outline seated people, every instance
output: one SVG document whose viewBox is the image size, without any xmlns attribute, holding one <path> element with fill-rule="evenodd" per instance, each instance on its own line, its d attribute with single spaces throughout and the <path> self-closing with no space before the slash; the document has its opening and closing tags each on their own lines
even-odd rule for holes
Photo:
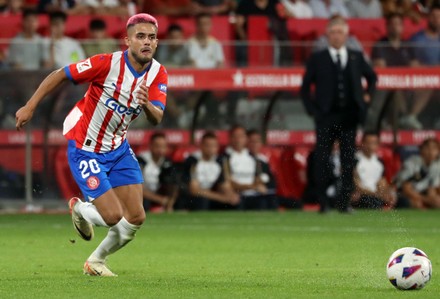
<svg viewBox="0 0 440 299">
<path fill-rule="evenodd" d="M 219 157 L 219 144 L 216 135 L 212 132 L 206 132 L 201 139 L 200 150 L 187 158 L 184 164 L 184 169 L 182 181 L 187 189 L 187 195 L 185 208 L 192 210 L 202 210 L 222 208 L 237 205 L 240 199 L 238 194 L 233 190 L 230 182 L 225 179 L 223 165 Z"/>
<path fill-rule="evenodd" d="M 396 176 L 396 184 L 398 188 L 399 194 L 403 199 L 408 201 L 411 207 L 420 209 L 431 208 L 440 208 L 440 177 L 439 142 L 433 138 L 428 138 L 420 146 L 420 155 L 415 155 L 408 158 L 404 163 L 402 168 Z"/>
<path fill-rule="evenodd" d="M 384 175 L 385 168 L 383 162 L 378 158 L 377 153 L 379 146 L 379 137 L 377 133 L 365 132 L 362 139 L 361 150 L 356 154 L 357 160 L 357 164 L 354 171 L 354 179 L 355 187 L 351 201 L 352 206 L 356 208 L 370 208 L 374 209 L 387 208 L 393 208 L 396 203 L 396 196 L 394 190 L 388 183 Z"/>
<path fill-rule="evenodd" d="M 263 145 L 262 138 L 261 134 L 256 130 L 250 130 L 247 132 L 248 142 L 248 147 L 249 153 L 255 157 L 261 166 L 260 180 L 264 183 L 267 189 L 267 194 L 271 194 L 275 196 L 276 192 L 276 183 L 275 178 L 272 172 L 269 163 L 269 159 L 261 151 Z"/>
<path fill-rule="evenodd" d="M 230 145 L 226 150 L 223 158 L 226 164 L 226 175 L 230 180 L 235 191 L 239 193 L 241 198 L 240 209 L 266 209 L 271 200 L 271 198 L 267 196 L 268 191 L 266 186 L 261 180 L 261 166 L 255 157 L 251 155 L 246 147 L 247 143 L 247 139 L 246 130 L 241 126 L 234 126 L 230 131 L 229 135 Z"/>
<path fill-rule="evenodd" d="M 167 141 L 165 135 L 159 132 L 156 132 L 150 137 L 149 150 L 140 153 L 137 157 L 143 173 L 144 181 L 143 195 L 144 201 L 144 206 L 145 210 L 149 210 L 151 207 L 156 206 L 162 207 L 166 211 L 172 211 L 177 195 L 177 173 L 172 163 L 166 156 L 168 149 Z"/>
</svg>

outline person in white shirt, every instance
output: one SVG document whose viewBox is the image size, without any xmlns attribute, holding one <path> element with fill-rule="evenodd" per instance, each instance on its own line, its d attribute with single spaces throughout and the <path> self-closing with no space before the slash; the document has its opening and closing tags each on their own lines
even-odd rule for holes
<svg viewBox="0 0 440 299">
<path fill-rule="evenodd" d="M 46 40 L 48 47 L 49 55 L 51 63 L 53 68 L 60 68 L 73 63 L 77 62 L 86 58 L 84 51 L 81 46 L 79 42 L 71 38 L 64 35 L 65 28 L 65 24 L 67 19 L 67 15 L 63 12 L 55 12 L 50 14 L 49 18 L 50 20 L 50 38 Z"/>
<path fill-rule="evenodd" d="M 196 151 L 185 160 L 183 174 L 182 178 L 183 186 L 188 193 L 185 199 L 185 208 L 192 210 L 223 209 L 231 208 L 239 204 L 240 200 L 239 196 L 233 189 L 230 180 L 225 178 L 224 168 L 224 164 L 219 156 L 219 145 L 217 137 L 213 132 L 208 131 L 202 136 L 200 144 L 200 151 Z"/>
<path fill-rule="evenodd" d="M 336 15 L 346 18 L 350 17 L 350 16 L 344 1 L 340 0 L 310 0 L 310 6 L 312 10 L 314 18 L 329 18 Z"/>
<path fill-rule="evenodd" d="M 211 16 L 204 14 L 196 16 L 196 34 L 187 41 L 187 49 L 191 65 L 197 68 L 206 69 L 220 68 L 224 66 L 224 55 L 222 46 L 218 40 L 211 35 L 212 25 Z"/>
<path fill-rule="evenodd" d="M 381 4 L 379 0 L 348 0 L 346 5 L 350 14 L 351 18 L 367 18 L 371 19 L 378 18 L 376 19 L 382 18 L 382 8 Z"/>
<path fill-rule="evenodd" d="M 262 168 L 256 157 L 250 154 L 249 150 L 246 148 L 248 141 L 246 130 L 241 126 L 233 126 L 229 132 L 229 136 L 230 144 L 227 148 L 223 157 L 226 164 L 226 168 L 225 172 L 228 179 L 229 178 L 235 191 L 239 193 L 241 197 L 240 208 L 245 210 L 252 209 L 262 210 L 267 208 L 272 198 L 268 194 L 268 190 L 261 178 Z"/>
<path fill-rule="evenodd" d="M 137 157 L 139 163 L 142 170 L 144 179 L 143 190 L 144 208 L 146 211 L 150 210 L 157 211 L 165 211 L 169 212 L 173 211 L 173 207 L 178 194 L 177 181 L 177 173 L 172 161 L 167 158 L 168 149 L 168 145 L 165 134 L 160 132 L 156 132 L 151 135 L 149 145 L 149 150 L 141 152 Z"/>
<path fill-rule="evenodd" d="M 291 18 L 302 19 L 308 19 L 313 18 L 313 13 L 311 8 L 309 4 L 306 2 L 302 0 L 280 0 L 281 4 L 284 6 L 286 15 L 287 16 Z"/>
<path fill-rule="evenodd" d="M 396 194 L 392 187 L 388 183 L 384 175 L 385 167 L 383 163 L 379 158 L 377 154 L 379 147 L 379 138 L 378 134 L 370 132 L 365 132 L 362 138 L 361 150 L 356 154 L 357 162 L 354 172 L 355 189 L 352 195 L 351 202 L 352 206 L 356 208 L 371 208 L 376 209 L 385 208 L 390 209 L 394 207 L 396 203 Z"/>
</svg>

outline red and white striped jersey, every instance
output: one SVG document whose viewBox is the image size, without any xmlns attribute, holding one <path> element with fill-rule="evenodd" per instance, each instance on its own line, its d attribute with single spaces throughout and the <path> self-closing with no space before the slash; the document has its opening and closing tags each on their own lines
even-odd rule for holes
<svg viewBox="0 0 440 299">
<path fill-rule="evenodd" d="M 125 139 L 127 130 L 131 122 L 139 116 L 143 111 L 136 99 L 137 91 L 142 83 L 149 87 L 149 101 L 154 105 L 165 110 L 168 75 L 166 70 L 160 63 L 153 59 L 149 67 L 141 73 L 137 73 L 128 60 L 128 53 L 119 51 L 111 54 L 100 54 L 64 68 L 67 77 L 75 83 L 90 83 L 89 87 L 83 98 L 78 102 L 65 119 L 63 126 L 63 134 L 67 139 L 75 141 L 78 148 L 91 152 L 106 153 L 119 147 Z"/>
</svg>

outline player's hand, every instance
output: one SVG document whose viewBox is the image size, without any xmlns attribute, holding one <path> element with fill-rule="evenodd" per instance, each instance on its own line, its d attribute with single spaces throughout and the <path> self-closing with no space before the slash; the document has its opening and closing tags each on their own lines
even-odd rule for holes
<svg viewBox="0 0 440 299">
<path fill-rule="evenodd" d="M 22 106 L 16 113 L 16 128 L 17 130 L 21 130 L 26 123 L 29 122 L 33 115 L 33 110 L 28 108 L 27 106 Z"/>
<path fill-rule="evenodd" d="M 363 99 L 364 97 L 364 102 L 368 104 L 371 102 L 371 98 L 369 94 L 365 93 Z"/>
<path fill-rule="evenodd" d="M 137 93 L 137 98 L 136 98 L 139 105 L 144 106 L 146 106 L 149 100 L 148 90 L 149 92 L 149 90 L 147 86 L 143 84 L 141 85 L 140 86 L 139 90 Z"/>
</svg>

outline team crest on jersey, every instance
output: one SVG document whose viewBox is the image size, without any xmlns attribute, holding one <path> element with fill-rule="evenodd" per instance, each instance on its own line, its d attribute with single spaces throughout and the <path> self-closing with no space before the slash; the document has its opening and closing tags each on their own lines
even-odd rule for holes
<svg viewBox="0 0 440 299">
<path fill-rule="evenodd" d="M 88 187 L 90 188 L 88 189 L 94 190 L 98 188 L 100 184 L 100 181 L 98 177 L 94 176 L 90 176 L 87 180 L 87 182 L 86 182 Z"/>
<path fill-rule="evenodd" d="M 77 63 L 76 67 L 79 74 L 87 70 L 92 68 L 92 66 L 90 58 L 87 59 L 81 62 Z"/>
<path fill-rule="evenodd" d="M 167 85 L 162 83 L 158 85 L 159 90 L 162 92 L 166 94 L 167 92 Z"/>
</svg>

